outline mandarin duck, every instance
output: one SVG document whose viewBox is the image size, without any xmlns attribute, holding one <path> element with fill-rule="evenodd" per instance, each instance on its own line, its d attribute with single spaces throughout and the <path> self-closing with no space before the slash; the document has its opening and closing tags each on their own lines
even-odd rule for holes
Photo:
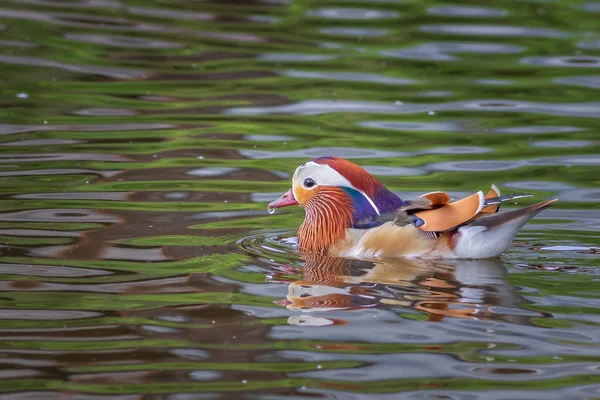
<svg viewBox="0 0 600 400">
<path fill-rule="evenodd" d="M 301 251 L 331 256 L 361 259 L 420 258 L 487 258 L 498 257 L 508 249 L 518 231 L 534 216 L 558 200 L 552 199 L 508 212 L 498 213 L 500 202 L 531 196 L 527 194 L 515 194 L 502 196 L 494 184 L 485 196 L 481 191 L 453 202 L 447 193 L 439 191 L 422 195 L 420 200 L 406 202 L 389 190 L 378 180 L 364 169 L 352 162 L 338 157 L 320 157 L 299 166 L 294 172 L 291 189 L 269 205 L 269 211 L 286 206 L 299 205 L 305 209 L 305 218 L 298 231 L 298 246 Z"/>
</svg>

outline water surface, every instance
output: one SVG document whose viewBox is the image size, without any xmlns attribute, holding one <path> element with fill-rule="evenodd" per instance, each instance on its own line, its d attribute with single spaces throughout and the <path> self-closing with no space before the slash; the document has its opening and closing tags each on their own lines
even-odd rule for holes
<svg viewBox="0 0 600 400">
<path fill-rule="evenodd" d="M 591 1 L 473 1 L 465 2 L 324 0 L 181 1 L 92 0 L 6 0 L 0 6 L 0 399 L 315 399 L 600 399 L 600 173 L 600 56 L 600 3 Z M 505 192 L 526 191 L 537 195 L 518 204 L 559 197 L 561 202 L 541 214 L 519 234 L 511 250 L 499 260 L 431 262 L 412 260 L 378 263 L 300 256 L 295 249 L 295 233 L 304 215 L 299 207 L 268 216 L 265 205 L 287 189 L 296 165 L 323 154 L 354 159 L 406 200 L 437 189 L 459 197 L 496 184 Z"/>
</svg>

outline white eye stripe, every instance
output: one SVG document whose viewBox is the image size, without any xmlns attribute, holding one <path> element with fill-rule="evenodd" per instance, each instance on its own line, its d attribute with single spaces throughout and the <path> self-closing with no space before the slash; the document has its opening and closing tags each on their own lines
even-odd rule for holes
<svg viewBox="0 0 600 400">
<path fill-rule="evenodd" d="M 318 186 L 327 186 L 348 187 L 356 190 L 364 196 L 377 214 L 381 216 L 380 211 L 371 198 L 364 192 L 354 187 L 346 178 L 333 168 L 326 164 L 320 164 L 310 161 L 298 167 L 294 173 L 293 180 L 293 188 L 297 185 L 301 185 L 307 189 L 312 189 Z M 312 187 L 307 187 L 303 185 L 304 180 L 308 178 L 314 179 L 315 183 Z"/>
<path fill-rule="evenodd" d="M 373 208 L 379 216 L 380 214 L 381 216 L 380 211 L 377 206 L 376 206 L 374 202 L 367 194 L 362 191 L 359 191 L 368 201 Z"/>
</svg>

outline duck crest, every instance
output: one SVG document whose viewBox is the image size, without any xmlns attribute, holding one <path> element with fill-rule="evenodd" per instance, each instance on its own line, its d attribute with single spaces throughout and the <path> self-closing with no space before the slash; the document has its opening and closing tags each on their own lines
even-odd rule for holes
<svg viewBox="0 0 600 400">
<path fill-rule="evenodd" d="M 319 193 L 313 197 L 306 207 L 306 215 L 298 233 L 298 242 L 300 250 L 323 254 L 327 253 L 329 247 L 345 237 L 346 229 L 352 226 L 353 222 L 353 204 L 349 196 L 343 189 L 334 187 L 324 187 L 318 189 Z"/>
<path fill-rule="evenodd" d="M 355 209 L 355 215 L 354 222 L 377 217 L 378 215 L 394 211 L 407 204 L 403 200 L 386 188 L 383 184 L 367 171 L 363 168 L 345 159 L 336 157 L 320 157 L 312 161 L 319 164 L 325 164 L 334 169 L 350 182 L 357 191 L 347 187 L 348 194 L 354 203 Z M 358 194 L 363 194 L 367 196 L 369 200 L 360 198 Z"/>
</svg>

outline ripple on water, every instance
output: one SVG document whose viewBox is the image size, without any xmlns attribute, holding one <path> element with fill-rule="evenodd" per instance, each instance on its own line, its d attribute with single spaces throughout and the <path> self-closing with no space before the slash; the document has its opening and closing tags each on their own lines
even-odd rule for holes
<svg viewBox="0 0 600 400">
<path fill-rule="evenodd" d="M 12 142 L 7 142 L 2 144 L 5 146 L 54 146 L 66 145 L 82 143 L 86 142 L 82 140 L 62 139 L 33 139 L 31 140 L 19 140 Z"/>
<path fill-rule="evenodd" d="M 377 176 L 412 176 L 428 174 L 426 170 L 418 168 L 396 167 L 372 166 L 362 166 L 370 173 Z"/>
<path fill-rule="evenodd" d="M 521 126 L 519 127 L 499 128 L 491 131 L 497 133 L 520 134 L 530 134 L 553 133 L 562 133 L 575 132 L 582 131 L 582 128 L 566 126 Z"/>
<path fill-rule="evenodd" d="M 15 275 L 19 275 L 35 277 L 49 277 L 58 278 L 62 277 L 75 278 L 113 275 L 115 272 L 100 269 L 98 268 L 82 268 L 51 265 L 33 264 L 29 265 L 25 264 L 11 264 L 1 263 L 0 267 L 2 274 Z"/>
<path fill-rule="evenodd" d="M 356 101 L 342 100 L 338 101 L 324 100 L 305 100 L 290 104 L 259 107 L 236 107 L 222 110 L 224 114 L 248 115 L 290 114 L 303 115 L 317 115 L 329 113 L 345 112 L 381 114 L 407 114 L 424 112 L 429 113 L 433 111 L 445 111 L 482 110 L 490 112 L 526 112 L 546 114 L 561 116 L 574 116 L 593 118 L 600 118 L 600 103 L 587 102 L 583 103 L 550 103 L 498 100 L 471 100 L 434 104 L 414 104 L 404 103 L 400 104 L 369 101 Z"/>
<path fill-rule="evenodd" d="M 37 44 L 28 42 L 11 40 L 0 40 L 0 46 L 15 47 L 27 48 L 31 48 L 38 47 L 38 45 Z M 2 26 L 0 23 L 0 30 L 2 30 Z"/>
<path fill-rule="evenodd" d="M 406 131 L 427 131 L 450 132 L 464 132 L 468 131 L 465 124 L 457 121 L 435 122 L 406 122 L 384 121 L 363 121 L 356 124 L 360 126 L 372 128 L 393 130 Z"/>
<path fill-rule="evenodd" d="M 35 57 L 0 55 L 0 63 L 19 65 L 61 69 L 70 72 L 105 76 L 111 78 L 124 80 L 143 79 L 150 78 L 151 73 L 139 70 L 114 67 L 104 67 L 85 65 L 68 64 L 52 60 Z"/>
<path fill-rule="evenodd" d="M 533 165 L 558 166 L 600 166 L 600 156 L 596 155 L 577 155 L 575 156 L 553 157 L 549 157 L 534 159 L 529 160 L 529 163 Z"/>
<path fill-rule="evenodd" d="M 216 19 L 216 15 L 212 13 L 195 12 L 191 10 L 176 10 L 163 8 L 147 7 L 139 7 L 127 6 L 126 9 L 130 14 L 141 16 L 154 17 L 164 19 L 184 20 L 191 21 L 212 21 Z"/>
<path fill-rule="evenodd" d="M 427 13 L 433 15 L 457 17 L 502 17 L 508 15 L 508 11 L 501 9 L 477 6 L 442 5 L 444 6 L 435 6 L 427 9 Z"/>
<path fill-rule="evenodd" d="M 420 154 L 481 154 L 494 152 L 494 149 L 478 146 L 449 146 L 447 147 L 436 147 L 414 152 L 415 155 Z"/>
<path fill-rule="evenodd" d="M 5 163 L 16 163 L 35 162 L 67 160 L 98 161 L 127 161 L 128 159 L 124 156 L 116 154 L 102 153 L 87 153 L 83 152 L 75 153 L 29 153 L 23 154 L 19 153 L 11 154 L 8 153 L 0 154 L 0 162 Z"/>
<path fill-rule="evenodd" d="M 205 167 L 191 170 L 186 172 L 186 174 L 195 176 L 204 177 L 214 177 L 218 176 L 227 175 L 240 170 L 240 168 L 222 167 Z"/>
<path fill-rule="evenodd" d="M 600 50 L 600 40 L 595 40 L 591 41 L 583 41 L 576 44 L 577 47 L 579 48 L 595 50 Z"/>
<path fill-rule="evenodd" d="M 566 148 L 587 147 L 599 144 L 593 141 L 585 140 L 546 140 L 544 141 L 538 141 L 530 143 L 530 146 L 534 147 L 555 148 Z"/>
<path fill-rule="evenodd" d="M 324 156 L 333 156 L 351 159 L 370 158 L 397 157 L 405 157 L 412 153 L 369 149 L 331 147 L 324 147 L 320 148 L 312 148 L 288 151 L 275 151 L 253 150 L 239 150 L 243 156 L 254 159 L 290 158 L 307 158 L 311 159 Z"/>
<path fill-rule="evenodd" d="M 489 36 L 508 37 L 529 37 L 552 38 L 566 38 L 572 35 L 558 29 L 538 28 L 533 28 L 516 26 L 483 24 L 479 25 L 469 24 L 438 24 L 436 25 L 421 25 L 420 30 L 424 32 L 433 33 L 455 35 Z"/>
<path fill-rule="evenodd" d="M 534 65 L 556 67 L 588 68 L 600 68 L 600 57 L 592 56 L 531 56 L 522 59 L 520 63 Z"/>
<path fill-rule="evenodd" d="M 254 141 L 266 141 L 270 142 L 285 141 L 292 141 L 296 140 L 296 138 L 291 136 L 277 135 L 268 135 L 258 134 L 254 134 L 252 135 L 245 135 L 244 138 L 245 140 Z"/>
<path fill-rule="evenodd" d="M 571 86 L 578 86 L 596 89 L 600 89 L 600 76 L 572 76 L 574 77 L 555 78 L 554 81 L 555 83 Z"/>
<path fill-rule="evenodd" d="M 326 80 L 360 82 L 372 83 L 391 84 L 410 84 L 416 82 L 408 79 L 396 78 L 377 74 L 359 73 L 327 72 L 305 71 L 289 70 L 280 72 L 282 75 L 294 78 L 321 79 Z"/>
<path fill-rule="evenodd" d="M 445 171 L 480 171 L 509 170 L 516 169 L 525 166 L 533 166 L 537 165 L 546 166 L 600 166 L 600 157 L 593 155 L 583 155 L 581 156 L 551 157 L 532 159 L 510 160 L 484 160 L 464 161 L 442 162 L 430 164 L 428 167 L 429 169 Z"/>
<path fill-rule="evenodd" d="M 75 110 L 69 113 L 73 115 L 88 116 L 98 117 L 113 116 L 134 116 L 139 114 L 136 111 L 127 109 L 109 108 L 89 108 L 85 109 Z"/>
<path fill-rule="evenodd" d="M 514 83 L 512 81 L 503 79 L 504 80 L 498 79 L 477 79 L 472 81 L 475 82 L 473 83 L 484 85 L 504 86 L 508 86 Z"/>
<path fill-rule="evenodd" d="M 262 53 L 257 56 L 257 59 L 264 61 L 285 62 L 310 62 L 325 61 L 332 60 L 338 58 L 338 55 L 324 54 L 313 54 L 291 53 Z"/>
<path fill-rule="evenodd" d="M 64 8 L 117 8 L 122 6 L 121 2 L 117 0 L 61 0 L 16 0 L 18 1 L 13 0 L 13 1 L 21 3 L 33 4 L 38 5 Z"/>
<path fill-rule="evenodd" d="M 425 154 L 480 154 L 493 152 L 494 150 L 486 147 L 470 146 L 448 146 L 414 151 L 410 152 L 397 152 L 369 149 L 347 148 L 328 147 L 318 148 L 312 148 L 288 151 L 241 150 L 240 153 L 245 156 L 254 159 L 285 158 L 291 157 L 294 158 L 314 158 L 324 156 L 334 156 L 353 159 L 366 158 L 393 157 L 407 157 Z"/>
<path fill-rule="evenodd" d="M 2 124 L 0 122 L 0 135 L 6 135 L 33 132 L 56 131 L 83 131 L 94 132 L 127 131 L 157 130 L 173 128 L 176 126 L 166 123 L 132 123 L 110 124 L 75 124 L 53 125 L 49 124 L 37 125 L 24 125 Z"/>
<path fill-rule="evenodd" d="M 458 61 L 459 58 L 447 53 L 461 53 L 484 54 L 513 54 L 523 52 L 525 48 L 518 46 L 498 43 L 464 42 L 434 42 L 416 45 L 412 47 L 394 50 L 384 50 L 380 52 L 381 55 L 389 57 L 420 60 L 447 61 Z"/>
<path fill-rule="evenodd" d="M 443 162 L 435 163 L 428 165 L 428 169 L 440 171 L 472 172 L 475 171 L 502 171 L 516 169 L 526 165 L 526 163 L 522 161 L 508 161 L 498 160 L 494 161 L 490 160 L 478 160 L 474 161 L 463 161 Z"/>
<path fill-rule="evenodd" d="M 529 190 L 552 191 L 556 191 L 571 190 L 576 188 L 571 185 L 562 182 L 546 181 L 516 181 L 514 182 L 509 182 L 503 183 L 503 186 L 516 189 Z"/>
<path fill-rule="evenodd" d="M 583 202 L 583 203 L 587 202 L 596 203 L 600 202 L 600 189 L 578 189 L 576 190 L 570 190 L 560 193 L 560 200 L 567 202 Z"/>
<path fill-rule="evenodd" d="M 343 37 L 378 37 L 387 35 L 391 30 L 387 29 L 369 28 L 347 27 L 333 27 L 329 28 L 323 28 L 319 30 L 322 34 L 327 35 Z"/>
<path fill-rule="evenodd" d="M 0 319 L 21 320 L 40 320 L 44 321 L 57 320 L 65 320 L 78 319 L 93 318 L 102 316 L 101 312 L 83 311 L 61 310 L 55 310 L 15 309 L 0 309 Z"/>
<path fill-rule="evenodd" d="M 85 209 L 71 209 L 66 208 L 62 209 L 54 209 L 32 210 L 19 211 L 4 213 L 0 214 L 0 221 L 4 221 L 9 222 L 13 221 L 30 222 L 48 222 L 101 223 L 114 223 L 121 222 L 117 217 Z"/>
<path fill-rule="evenodd" d="M 600 13 L 600 2 L 586 2 L 580 7 L 584 10 L 590 12 L 596 13 Z"/>
<path fill-rule="evenodd" d="M 20 10 L 0 9 L 0 17 L 31 20 L 35 21 L 67 26 L 82 28 L 109 29 L 129 30 L 144 29 L 148 29 L 151 25 L 138 24 L 127 19 L 116 17 L 112 17 L 94 16 L 86 14 L 57 13 L 49 12 L 41 12 Z"/>
<path fill-rule="evenodd" d="M 68 33 L 64 34 L 64 37 L 70 40 L 100 45 L 126 48 L 149 49 L 168 49 L 185 48 L 184 44 L 175 42 L 145 38 L 125 36 L 102 34 L 69 33 Z"/>
<path fill-rule="evenodd" d="M 21 199 L 50 199 L 73 200 L 100 200 L 121 201 L 128 200 L 126 199 L 135 192 L 60 192 L 58 193 L 30 193 L 13 195 L 12 198 Z"/>
<path fill-rule="evenodd" d="M 308 10 L 305 15 L 327 19 L 346 20 L 376 20 L 397 18 L 400 14 L 398 12 L 392 11 L 377 10 L 357 8 L 320 8 L 322 9 Z"/>
</svg>

